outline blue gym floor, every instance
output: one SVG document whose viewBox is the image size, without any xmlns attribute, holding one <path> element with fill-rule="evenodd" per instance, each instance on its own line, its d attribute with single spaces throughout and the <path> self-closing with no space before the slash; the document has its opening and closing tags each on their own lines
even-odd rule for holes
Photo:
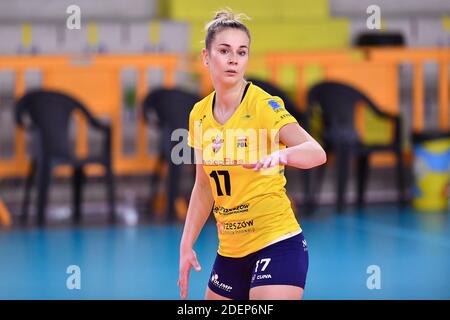
<svg viewBox="0 0 450 320">
<path fill-rule="evenodd" d="M 0 299 L 179 299 L 179 291 L 177 286 L 178 272 L 179 242 L 182 230 L 182 224 L 133 227 L 60 228 L 38 229 L 16 229 L 0 231 Z M 450 299 L 450 229 L 449 214 L 420 213 L 409 210 L 399 211 L 395 207 L 377 206 L 360 212 L 352 210 L 340 215 L 334 214 L 328 209 L 322 209 L 311 217 L 299 217 L 309 246 L 310 264 L 304 299 Z M 215 225 L 211 223 L 205 226 L 195 248 L 203 270 L 199 273 L 191 272 L 189 298 L 202 300 L 217 246 Z M 66 270 L 69 265 L 78 265 L 81 270 L 81 290 L 68 290 L 66 286 L 67 275 Z M 381 271 L 381 289 L 368 290 L 366 283 L 369 276 L 367 269 L 369 265 L 378 265 Z"/>
</svg>

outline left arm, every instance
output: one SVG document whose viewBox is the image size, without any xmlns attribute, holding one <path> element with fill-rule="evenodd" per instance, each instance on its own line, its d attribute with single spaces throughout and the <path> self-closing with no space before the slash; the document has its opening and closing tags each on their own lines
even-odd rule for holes
<svg viewBox="0 0 450 320">
<path fill-rule="evenodd" d="M 278 165 L 286 165 L 302 169 L 309 169 L 324 164 L 326 161 L 326 153 L 317 141 L 310 135 L 297 123 L 290 123 L 283 126 L 280 130 L 276 138 L 287 147 L 286 149 L 278 150 L 259 160 L 256 164 L 247 165 L 243 166 L 247 168 L 252 168 L 256 171 L 261 168 L 266 169 Z"/>
<path fill-rule="evenodd" d="M 326 153 L 317 141 L 309 134 L 297 123 L 291 123 L 282 127 L 279 132 L 279 141 L 288 147 L 278 151 L 281 155 L 282 158 L 286 157 L 286 165 L 302 169 L 309 169 L 324 164 L 327 159 Z"/>
</svg>

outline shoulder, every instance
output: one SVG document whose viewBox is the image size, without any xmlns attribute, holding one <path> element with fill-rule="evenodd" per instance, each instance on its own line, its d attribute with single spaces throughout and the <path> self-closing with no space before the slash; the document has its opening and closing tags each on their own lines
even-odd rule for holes
<svg viewBox="0 0 450 320">
<path fill-rule="evenodd" d="M 194 104 L 194 105 L 190 113 L 191 118 L 192 117 L 195 117 L 206 112 L 208 106 L 213 98 L 214 92 L 212 92 L 201 100 Z"/>
<path fill-rule="evenodd" d="M 277 96 L 273 96 L 257 86 L 252 84 L 251 86 L 252 90 L 252 99 L 251 105 L 255 108 L 254 112 L 258 113 L 274 111 L 275 112 L 280 108 L 284 108 L 284 103 L 281 98 Z"/>
</svg>

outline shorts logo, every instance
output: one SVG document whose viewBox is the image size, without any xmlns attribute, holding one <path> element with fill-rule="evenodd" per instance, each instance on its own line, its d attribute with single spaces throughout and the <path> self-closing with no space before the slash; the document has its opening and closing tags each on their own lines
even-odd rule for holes
<svg viewBox="0 0 450 320">
<path fill-rule="evenodd" d="M 308 250 L 308 249 L 306 240 L 302 240 L 302 244 L 305 252 L 306 251 Z"/>
<path fill-rule="evenodd" d="M 270 263 L 271 262 L 271 258 L 265 258 L 256 261 L 256 264 L 254 272 L 256 273 L 260 272 L 264 272 Z M 266 274 L 260 274 L 256 275 L 256 280 L 259 280 L 272 279 L 272 275 L 268 273 Z M 252 282 L 254 282 L 255 278 L 255 274 L 253 274 L 252 278 Z"/>
<path fill-rule="evenodd" d="M 252 283 L 256 280 L 261 280 L 272 279 L 272 278 L 271 274 L 257 275 L 253 274 L 251 281 Z"/>
<path fill-rule="evenodd" d="M 227 285 L 219 281 L 219 277 L 218 274 L 213 271 L 210 280 L 212 284 L 220 289 L 224 290 L 228 292 L 231 292 L 232 288 L 232 286 Z"/>
</svg>

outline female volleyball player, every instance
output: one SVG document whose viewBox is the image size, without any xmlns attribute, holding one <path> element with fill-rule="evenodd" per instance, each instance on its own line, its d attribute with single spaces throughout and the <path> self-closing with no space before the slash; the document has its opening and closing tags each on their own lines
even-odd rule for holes
<svg viewBox="0 0 450 320">
<path fill-rule="evenodd" d="M 286 181 L 284 174 L 284 165 L 307 169 L 326 163 L 326 154 L 322 148 L 297 122 L 286 110 L 281 99 L 270 95 L 243 78 L 248 63 L 250 47 L 250 33 L 241 20 L 242 15 L 235 15 L 230 11 L 221 11 L 206 27 L 205 47 L 202 51 L 203 62 L 208 69 L 215 91 L 194 106 L 190 114 L 189 135 L 189 145 L 195 149 L 196 161 L 196 176 L 180 246 L 180 271 L 178 283 L 182 299 L 187 298 L 189 273 L 192 267 L 198 272 L 200 268 L 193 246 L 212 209 L 217 223 L 219 243 L 218 251 L 206 290 L 206 299 L 301 299 L 305 285 L 308 266 L 308 250 L 301 228 L 297 222 L 284 188 Z"/>
</svg>

